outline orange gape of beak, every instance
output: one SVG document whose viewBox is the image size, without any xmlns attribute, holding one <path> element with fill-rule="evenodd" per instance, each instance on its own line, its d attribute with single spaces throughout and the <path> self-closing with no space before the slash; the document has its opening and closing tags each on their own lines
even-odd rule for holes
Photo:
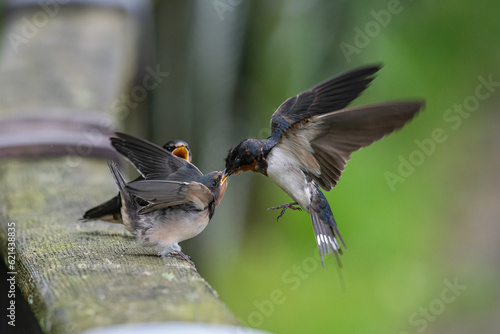
<svg viewBox="0 0 500 334">
<path fill-rule="evenodd" d="M 184 146 L 180 146 L 182 147 L 176 148 L 176 149 L 172 151 L 172 154 L 183 159 L 184 159 L 189 162 L 190 160 L 189 152 Z"/>
</svg>

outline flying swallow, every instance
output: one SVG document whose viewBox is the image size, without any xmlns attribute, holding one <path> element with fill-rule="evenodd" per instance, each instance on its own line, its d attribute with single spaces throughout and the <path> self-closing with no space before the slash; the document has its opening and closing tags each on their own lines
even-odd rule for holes
<svg viewBox="0 0 500 334">
<path fill-rule="evenodd" d="M 121 202 L 120 193 L 118 195 L 107 201 L 85 212 L 83 216 L 82 221 L 97 219 L 114 223 L 122 223 L 121 208 Z M 176 156 L 184 159 L 189 162 L 192 162 L 192 155 L 188 143 L 181 140 L 173 140 L 166 143 L 162 148 Z M 141 174 L 136 180 L 136 181 L 145 179 Z"/>
<path fill-rule="evenodd" d="M 225 177 L 250 170 L 267 176 L 286 192 L 295 202 L 269 209 L 281 209 L 280 218 L 287 208 L 296 210 L 301 208 L 310 214 L 317 245 L 324 265 L 323 255 L 332 253 L 337 258 L 345 246 L 338 229 L 329 204 L 320 187 L 327 191 L 335 187 L 352 152 L 364 147 L 402 127 L 423 107 L 424 102 L 420 100 L 384 102 L 349 108 L 345 108 L 365 90 L 381 66 L 370 66 L 353 70 L 334 77 L 308 90 L 288 99 L 280 105 L 271 118 L 271 135 L 266 139 L 246 139 L 227 153 Z"/>
<path fill-rule="evenodd" d="M 191 262 L 188 256 L 182 253 L 179 242 L 192 238 L 202 232 L 215 213 L 215 207 L 220 204 L 227 186 L 223 178 L 224 172 L 215 171 L 204 175 L 197 167 L 184 159 L 175 156 L 166 150 L 148 141 L 132 136 L 116 132 L 117 138 L 111 138 L 112 145 L 132 163 L 144 178 L 127 183 L 114 163 L 109 164 L 111 172 L 119 188 L 121 201 L 121 214 L 123 222 L 128 231 L 136 235 L 142 245 L 156 247 L 162 256 L 176 256 Z"/>
</svg>

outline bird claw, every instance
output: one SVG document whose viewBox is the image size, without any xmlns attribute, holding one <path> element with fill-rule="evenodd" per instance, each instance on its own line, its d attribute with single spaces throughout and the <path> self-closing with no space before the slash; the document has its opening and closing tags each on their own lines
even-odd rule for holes
<svg viewBox="0 0 500 334">
<path fill-rule="evenodd" d="M 295 207 L 294 205 L 298 205 L 297 201 L 292 203 L 287 203 L 279 206 L 266 208 L 268 209 L 266 210 L 271 210 L 282 209 L 281 213 L 278 215 L 277 219 L 278 221 L 280 217 L 282 217 L 287 209 L 297 210 L 301 211 L 303 210 L 299 207 Z"/>
<path fill-rule="evenodd" d="M 191 259 L 190 256 L 187 255 L 181 251 L 177 252 L 170 252 L 169 251 L 168 256 L 173 257 L 186 261 L 191 264 L 195 269 L 196 267 L 194 263 Z"/>
</svg>

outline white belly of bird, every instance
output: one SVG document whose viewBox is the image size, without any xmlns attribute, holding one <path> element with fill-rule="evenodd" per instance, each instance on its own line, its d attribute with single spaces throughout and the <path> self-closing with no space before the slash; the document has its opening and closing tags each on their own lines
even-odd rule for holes
<svg viewBox="0 0 500 334">
<path fill-rule="evenodd" d="M 171 245 L 194 237 L 203 231 L 209 222 L 208 210 L 200 211 L 191 211 L 188 213 L 181 210 L 173 210 L 168 212 L 168 215 L 163 215 L 162 217 L 146 218 L 142 218 L 147 221 L 141 222 L 141 225 L 149 225 L 151 226 L 147 231 L 142 239 L 148 241 L 144 243 L 152 245 L 157 245 L 161 247 L 167 247 Z"/>
<path fill-rule="evenodd" d="M 278 147 L 274 147 L 267 158 L 268 167 L 267 168 L 267 175 L 272 180 L 307 212 L 309 211 L 309 208 L 311 196 L 305 175 L 301 170 L 293 158 L 290 154 Z"/>
</svg>

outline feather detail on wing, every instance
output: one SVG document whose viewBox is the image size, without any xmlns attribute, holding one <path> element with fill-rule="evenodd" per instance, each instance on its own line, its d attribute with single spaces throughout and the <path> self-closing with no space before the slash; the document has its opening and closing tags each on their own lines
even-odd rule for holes
<svg viewBox="0 0 500 334">
<path fill-rule="evenodd" d="M 368 145 L 400 128 L 413 117 L 425 104 L 421 101 L 409 101 L 405 102 L 388 102 L 368 105 L 341 110 L 308 118 L 293 124 L 286 129 L 279 138 L 277 145 L 293 154 L 305 171 L 324 189 L 328 191 L 336 185 L 352 152 Z"/>
<path fill-rule="evenodd" d="M 155 144 L 140 138 L 122 133 L 117 132 L 116 137 L 112 137 L 111 140 L 113 147 L 133 164 L 143 177 L 148 178 L 166 179 L 170 175 L 175 172 L 179 172 L 182 177 L 177 177 L 176 180 L 191 180 L 203 175 L 197 167 L 185 160 L 174 155 L 165 149 Z"/>
<path fill-rule="evenodd" d="M 166 207 L 190 203 L 196 210 L 205 210 L 214 199 L 212 192 L 207 187 L 200 183 L 196 182 L 183 182 L 160 180 L 142 180 L 127 184 L 126 188 L 128 192 L 148 202 L 147 206 L 138 212 L 142 214 Z"/>
<path fill-rule="evenodd" d="M 381 65 L 375 65 L 356 69 L 342 74 L 332 78 L 296 96 L 290 98 L 281 104 L 272 116 L 271 121 L 271 137 L 277 138 L 287 127 L 296 122 L 312 116 L 327 113 L 345 108 L 365 90 L 370 82 L 374 79 L 374 75 L 381 67 Z"/>
</svg>

